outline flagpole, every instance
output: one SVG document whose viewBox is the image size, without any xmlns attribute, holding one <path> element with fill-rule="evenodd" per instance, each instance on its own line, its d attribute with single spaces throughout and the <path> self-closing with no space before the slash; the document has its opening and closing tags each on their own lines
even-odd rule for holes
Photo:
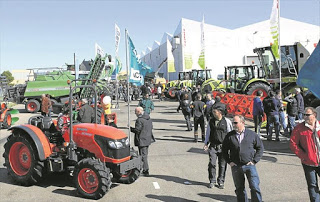
<svg viewBox="0 0 320 202">
<path fill-rule="evenodd" d="M 119 44 L 120 40 L 117 45 L 117 41 L 114 42 L 116 42 L 115 53 L 115 61 L 114 59 L 115 63 L 113 64 L 115 64 L 115 68 L 116 74 L 115 73 L 116 79 L 116 107 L 118 110 L 119 106 L 119 85 L 117 75 L 118 77 L 118 64 L 117 64 L 118 50 Z M 115 37 L 117 36 L 116 23 L 115 25 Z M 115 40 L 117 40 L 116 38 Z"/>
<path fill-rule="evenodd" d="M 279 79 L 280 85 L 279 83 L 280 90 L 279 88 L 280 92 L 282 88 L 281 80 L 282 82 L 281 69 L 282 69 L 281 66 L 281 52 L 280 37 L 280 0 L 278 0 L 278 44 L 279 60 Z"/>
<path fill-rule="evenodd" d="M 128 52 L 128 36 L 127 29 L 125 29 L 125 35 L 126 51 L 126 63 L 127 79 L 127 93 L 128 109 L 128 133 L 129 143 L 130 141 L 130 114 L 130 110 L 129 93 L 129 76 L 130 72 L 129 69 Z"/>
</svg>

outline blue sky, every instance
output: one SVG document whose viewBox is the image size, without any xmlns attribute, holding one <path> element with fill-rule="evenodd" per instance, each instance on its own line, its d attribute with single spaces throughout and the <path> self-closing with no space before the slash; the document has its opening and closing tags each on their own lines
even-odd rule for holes
<svg viewBox="0 0 320 202">
<path fill-rule="evenodd" d="M 73 64 L 73 53 L 76 53 L 80 62 L 84 59 L 94 59 L 94 45 L 96 41 L 108 54 L 114 55 L 114 23 L 117 23 L 121 30 L 121 38 L 119 54 L 125 65 L 125 55 L 124 28 L 128 30 L 138 53 L 145 50 L 147 46 L 152 46 L 154 40 L 160 41 L 164 32 L 173 33 L 178 25 L 181 18 L 185 18 L 200 21 L 205 14 L 205 23 L 232 29 L 269 19 L 273 0 L 246 0 L 220 1 L 216 0 L 198 1 L 194 0 L 146 1 L 125 1 L 121 0 L 115 1 L 74 1 L 51 0 L 33 1 L 0 0 L 0 65 L 1 71 L 15 69 L 23 69 L 37 67 L 59 67 L 66 63 Z M 280 0 L 281 17 L 287 18 L 320 26 L 320 0 Z"/>
</svg>

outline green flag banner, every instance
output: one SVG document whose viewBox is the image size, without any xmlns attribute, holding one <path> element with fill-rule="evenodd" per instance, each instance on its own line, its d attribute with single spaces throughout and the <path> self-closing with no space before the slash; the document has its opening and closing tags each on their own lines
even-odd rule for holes
<svg viewBox="0 0 320 202">
<path fill-rule="evenodd" d="M 198 63 L 202 70 L 203 69 L 204 71 L 205 67 L 205 54 L 203 50 L 202 50 L 198 60 Z"/>
<path fill-rule="evenodd" d="M 193 63 L 192 59 L 192 55 L 186 54 L 185 53 L 184 59 L 185 65 L 185 69 L 192 69 Z"/>
</svg>

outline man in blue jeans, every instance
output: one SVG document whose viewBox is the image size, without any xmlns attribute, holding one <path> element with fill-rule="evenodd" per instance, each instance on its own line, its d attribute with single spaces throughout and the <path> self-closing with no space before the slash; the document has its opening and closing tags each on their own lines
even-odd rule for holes
<svg viewBox="0 0 320 202">
<path fill-rule="evenodd" d="M 276 141 L 280 141 L 279 137 L 280 133 L 280 127 L 279 112 L 281 105 L 279 101 L 275 98 L 275 94 L 273 91 L 269 91 L 269 96 L 264 99 L 263 102 L 264 112 L 266 113 L 267 117 L 267 140 L 271 142 L 272 138 L 273 126 L 275 129 L 276 137 Z"/>
<path fill-rule="evenodd" d="M 305 121 L 299 124 L 294 128 L 290 141 L 290 148 L 301 160 L 302 165 L 304 170 L 305 176 L 307 183 L 310 201 L 315 202 L 319 202 L 320 198 L 318 182 L 318 178 L 320 175 L 320 161 L 319 163 L 320 155 L 320 121 L 317 120 L 317 113 L 315 109 L 311 107 L 307 107 L 304 112 L 304 119 Z"/>
<path fill-rule="evenodd" d="M 222 152 L 223 156 L 227 162 L 230 166 L 232 171 L 233 180 L 236 188 L 235 192 L 236 192 L 238 202 L 248 201 L 247 194 L 245 188 L 245 176 L 246 174 L 251 192 L 251 201 L 255 202 L 258 201 L 262 201 L 262 197 L 261 192 L 259 186 L 260 182 L 258 174 L 256 168 L 255 164 L 260 161 L 263 154 L 264 147 L 262 142 L 257 134 L 249 129 L 245 127 L 245 120 L 243 116 L 237 115 L 233 119 L 233 126 L 234 130 L 228 133 L 226 137 L 223 142 L 222 148 Z"/>
</svg>

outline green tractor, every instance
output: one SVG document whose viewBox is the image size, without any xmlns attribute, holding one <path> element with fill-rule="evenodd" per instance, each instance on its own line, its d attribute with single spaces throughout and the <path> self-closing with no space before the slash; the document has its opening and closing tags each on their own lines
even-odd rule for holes
<svg viewBox="0 0 320 202">
<path fill-rule="evenodd" d="M 252 65 L 230 66 L 225 67 L 225 90 L 228 92 L 243 93 L 241 94 L 255 95 L 258 90 L 263 91 L 263 96 L 267 96 L 267 92 L 270 90 L 275 90 L 280 88 L 280 74 L 278 62 L 270 46 L 266 47 L 256 48 L 252 52 L 257 53 L 260 64 L 259 66 L 254 64 Z M 307 60 L 310 55 L 308 51 L 299 43 L 295 43 L 294 45 L 281 46 L 281 75 L 282 93 L 291 92 L 297 87 L 296 82 L 299 71 Z"/>
<path fill-rule="evenodd" d="M 36 69 L 30 69 L 31 74 L 29 76 L 29 80 L 24 84 L 18 85 L 14 87 L 8 88 L 4 94 L 4 100 L 7 101 L 15 102 L 18 104 L 24 103 L 26 111 L 30 113 L 37 113 L 41 108 L 41 94 L 49 94 L 53 106 L 61 103 L 65 103 L 69 98 L 69 87 L 67 81 L 76 79 L 74 75 L 72 75 L 70 71 L 57 68 L 52 71 L 52 68 L 38 68 Z M 92 80 L 97 80 L 105 73 L 104 71 L 108 64 L 108 61 L 111 62 L 111 56 L 107 54 L 104 58 L 98 54 L 95 59 L 92 65 L 90 72 L 87 77 L 90 81 L 85 81 L 72 84 L 75 85 L 89 85 Z M 81 93 L 81 98 L 89 93 L 85 91 L 80 92 L 79 88 L 77 93 Z M 53 112 L 58 113 L 59 109 L 57 112 L 54 107 Z"/>
<path fill-rule="evenodd" d="M 167 83 L 166 89 L 165 93 L 166 97 L 173 99 L 176 97 L 176 92 L 180 90 L 181 89 L 186 86 L 189 88 L 193 87 L 192 86 L 192 72 L 179 72 L 178 79 L 179 80 L 174 80 Z"/>
</svg>

